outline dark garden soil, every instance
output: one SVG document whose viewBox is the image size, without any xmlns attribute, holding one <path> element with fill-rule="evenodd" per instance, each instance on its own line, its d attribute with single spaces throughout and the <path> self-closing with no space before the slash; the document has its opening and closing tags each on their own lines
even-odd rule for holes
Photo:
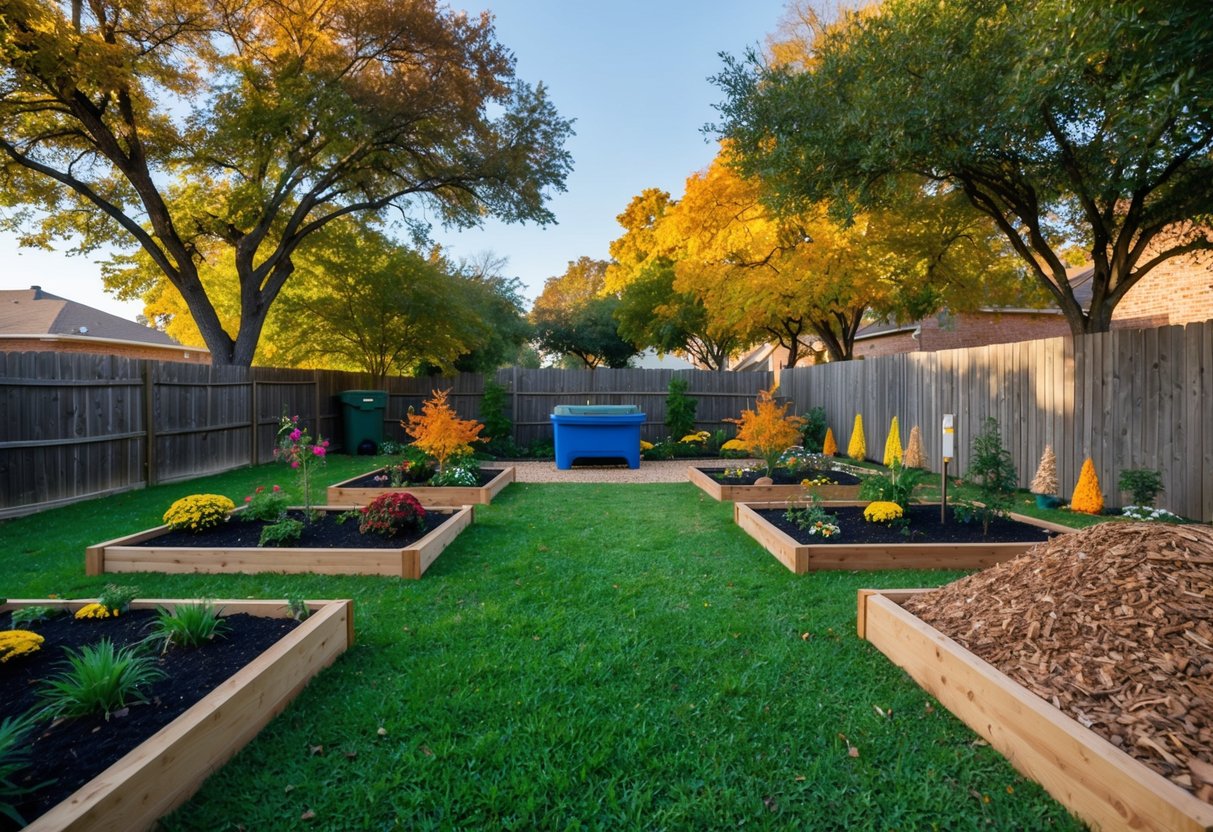
<svg viewBox="0 0 1213 832">
<path fill-rule="evenodd" d="M 385 476 L 386 469 L 378 469 L 356 479 L 342 483 L 342 488 L 389 488 L 395 491 L 403 491 L 407 493 L 410 487 L 430 487 L 424 482 L 415 482 L 407 483 L 397 486 L 391 486 L 388 480 L 378 481 L 374 478 Z M 465 487 L 480 487 L 486 485 L 501 473 L 501 469 L 479 469 L 476 471 L 477 481 L 476 486 L 462 486 Z"/>
<path fill-rule="evenodd" d="M 856 485 L 862 481 L 858 476 L 843 471 L 829 470 L 804 469 L 794 473 L 787 470 L 776 468 L 770 476 L 775 485 L 796 485 L 805 480 L 826 476 L 833 484 L 843 485 Z M 724 485 L 753 485 L 763 474 L 761 470 L 751 471 L 740 477 L 733 476 L 727 477 L 723 475 L 726 468 L 698 468 L 705 474 Z"/>
<path fill-rule="evenodd" d="M 13 778 L 19 786 L 27 787 L 53 780 L 15 805 L 27 823 L 70 796 L 73 792 L 158 731 L 299 625 L 295 620 L 236 614 L 227 617 L 229 629 L 210 643 L 197 648 L 174 647 L 157 657 L 157 664 L 168 676 L 145 689 L 146 704 L 129 703 L 125 712 L 111 714 L 109 721 L 100 716 L 41 722 L 34 731 L 29 765 Z M 0 673 L 0 717 L 16 717 L 38 707 L 40 682 L 61 672 L 64 646 L 76 649 L 108 637 L 117 647 L 142 641 L 156 616 L 155 611 L 131 611 L 116 618 L 77 620 L 69 613 L 25 627 L 45 637 L 40 651 L 8 660 Z M 8 613 L 0 617 L 0 629 L 12 629 Z M 11 821 L 0 816 L 0 829 L 16 828 Z M 159 644 L 147 648 L 156 655 Z"/>
<path fill-rule="evenodd" d="M 390 537 L 372 533 L 364 535 L 359 533 L 359 520 L 355 517 L 339 523 L 338 518 L 342 512 L 326 512 L 316 520 L 305 525 L 300 540 L 289 543 L 286 548 L 326 548 L 393 549 L 403 548 L 424 536 L 447 520 L 451 515 L 427 511 L 423 527 L 417 530 L 401 531 Z M 257 548 L 262 528 L 268 524 L 264 521 L 244 521 L 237 515 L 221 526 L 198 533 L 178 529 L 134 545 L 142 547 L 172 547 Z M 303 520 L 303 512 L 290 512 L 291 518 Z"/>
<path fill-rule="evenodd" d="M 810 535 L 786 519 L 786 509 L 767 509 L 757 511 L 763 518 L 801 543 L 816 545 L 847 544 L 997 543 L 1014 542 L 1036 542 L 1049 540 L 1055 533 L 1018 521 L 996 518 L 990 524 L 989 535 L 983 535 L 981 522 L 961 523 L 950 515 L 946 524 L 941 525 L 939 505 L 911 505 L 907 511 L 909 535 L 902 534 L 899 528 L 883 523 L 867 522 L 863 516 L 863 506 L 828 506 L 826 510 L 837 518 L 835 522 L 840 526 L 841 534 L 826 538 Z"/>
</svg>

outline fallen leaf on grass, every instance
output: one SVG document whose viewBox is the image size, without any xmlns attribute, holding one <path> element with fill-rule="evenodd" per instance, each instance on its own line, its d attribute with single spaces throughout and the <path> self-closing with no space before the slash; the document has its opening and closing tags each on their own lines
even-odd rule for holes
<svg viewBox="0 0 1213 832">
<path fill-rule="evenodd" d="M 304 821 L 309 821 L 315 819 L 316 815 L 315 812 L 309 809 L 301 814 L 300 819 Z"/>
<path fill-rule="evenodd" d="M 358 751 L 347 751 L 343 753 L 347 760 L 352 760 L 356 759 L 358 755 Z"/>
<path fill-rule="evenodd" d="M 873 708 L 877 715 L 883 718 L 891 718 L 892 714 L 892 710 L 890 709 L 886 711 L 877 705 L 872 705 Z"/>
<path fill-rule="evenodd" d="M 383 727 L 378 727 L 377 732 L 378 736 L 382 737 L 387 735 L 387 730 Z"/>
<path fill-rule="evenodd" d="M 434 756 L 434 752 L 426 745 L 424 744 L 420 746 L 420 750 L 427 756 L 432 757 Z"/>
<path fill-rule="evenodd" d="M 324 751 L 324 747 L 321 743 L 321 745 L 317 745 L 309 746 L 309 752 L 311 756 L 323 755 Z"/>
<path fill-rule="evenodd" d="M 778 811 L 779 807 L 777 801 L 771 797 L 767 796 L 763 798 L 763 802 L 767 809 L 773 813 Z"/>
<path fill-rule="evenodd" d="M 806 776 L 802 775 L 796 775 L 794 779 L 796 783 L 797 782 L 803 782 L 807 780 Z"/>
</svg>

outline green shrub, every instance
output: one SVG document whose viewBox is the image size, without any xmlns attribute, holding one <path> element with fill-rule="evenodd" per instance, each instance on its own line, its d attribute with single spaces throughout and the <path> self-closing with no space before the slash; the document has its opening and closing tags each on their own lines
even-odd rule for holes
<svg viewBox="0 0 1213 832">
<path fill-rule="evenodd" d="M 486 445 L 490 452 L 499 455 L 512 455 L 515 450 L 512 434 L 513 430 L 512 422 L 506 414 L 507 387 L 490 380 L 485 382 L 484 390 L 480 406 L 480 420 L 484 426 L 484 431 L 487 435 Z"/>
<path fill-rule="evenodd" d="M 275 484 L 268 491 L 265 486 L 258 486 L 253 494 L 245 497 L 245 510 L 239 515 L 243 521 L 251 521 L 258 520 L 272 522 L 281 519 L 286 513 L 289 504 L 289 500 L 279 486 Z"/>
<path fill-rule="evenodd" d="M 266 547 L 284 546 L 298 541 L 301 537 L 304 525 L 301 521 L 291 518 L 283 518 L 277 522 L 263 527 L 259 537 L 259 546 Z"/>
<path fill-rule="evenodd" d="M 1003 448 L 997 420 L 989 416 L 983 424 L 982 431 L 974 438 L 971 448 L 970 463 L 966 478 L 978 488 L 980 504 L 959 504 L 956 509 L 958 519 L 980 519 L 984 535 L 988 534 L 990 522 L 993 518 L 1006 516 L 1011 508 L 1017 485 L 1017 472 L 1008 449 Z"/>
<path fill-rule="evenodd" d="M 210 602 L 205 601 L 195 604 L 179 604 L 173 612 L 165 608 L 157 608 L 157 619 L 152 626 L 148 637 L 150 641 L 162 643 L 161 651 L 167 650 L 171 646 L 196 647 L 213 639 L 228 629 L 229 625 Z"/>
<path fill-rule="evenodd" d="M 27 823 L 14 806 L 15 799 L 34 791 L 54 781 L 49 781 L 30 787 L 20 786 L 16 781 L 18 776 L 29 764 L 31 756 L 30 736 L 36 725 L 36 716 L 30 712 L 20 716 L 4 718 L 0 723 L 0 813 L 14 822 L 17 827 L 24 827 Z"/>
<path fill-rule="evenodd" d="M 802 444 L 805 450 L 817 454 L 822 453 L 828 424 L 824 407 L 818 406 L 810 409 L 804 416 L 805 420 L 802 430 Z"/>
<path fill-rule="evenodd" d="M 43 606 L 30 606 L 13 610 L 11 614 L 11 624 L 13 628 L 21 628 L 48 620 L 67 612 L 63 608 Z"/>
<path fill-rule="evenodd" d="M 157 667 L 153 658 L 140 652 L 138 647 L 115 648 L 109 638 L 104 638 L 94 646 L 84 646 L 77 652 L 65 646 L 66 660 L 63 664 L 65 671 L 45 681 L 42 693 L 47 715 L 54 718 L 69 718 L 102 713 L 107 719 L 112 712 L 125 707 L 130 702 L 147 701 L 141 689 L 164 677 L 164 672 Z"/>
<path fill-rule="evenodd" d="M 111 584 L 106 585 L 99 595 L 98 603 L 110 611 L 114 615 L 128 611 L 130 604 L 139 594 L 139 587 Z"/>
<path fill-rule="evenodd" d="M 1118 481 L 1118 488 L 1122 491 L 1129 492 L 1132 496 L 1132 505 L 1143 507 L 1152 507 L 1157 495 L 1164 490 L 1160 472 L 1152 469 L 1128 469 L 1121 472 Z"/>
<path fill-rule="evenodd" d="M 914 488 L 927 478 L 928 472 L 920 469 L 908 468 L 896 461 L 890 468 L 888 474 L 876 474 L 865 477 L 860 485 L 859 497 L 864 500 L 892 502 L 906 509 L 912 499 Z"/>
<path fill-rule="evenodd" d="M 672 378 L 669 383 L 666 401 L 666 413 L 664 423 L 671 439 L 675 440 L 695 432 L 695 419 L 698 403 L 696 399 L 687 395 L 688 384 L 684 379 Z"/>
</svg>

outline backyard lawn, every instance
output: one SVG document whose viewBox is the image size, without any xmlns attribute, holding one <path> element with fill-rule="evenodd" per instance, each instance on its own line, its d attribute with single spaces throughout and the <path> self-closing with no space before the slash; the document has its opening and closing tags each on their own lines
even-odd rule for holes
<svg viewBox="0 0 1213 832">
<path fill-rule="evenodd" d="M 792 574 L 731 522 L 732 504 L 719 504 L 688 483 L 635 485 L 512 484 L 489 506 L 476 507 L 476 519 L 419 581 L 371 577 L 200 575 L 83 576 L 84 546 L 154 525 L 172 500 L 193 492 L 225 493 L 238 504 L 256 485 L 292 482 L 284 468 L 267 466 L 107 498 L 0 524 L 5 594 L 11 597 L 89 597 L 110 581 L 138 585 L 142 597 L 354 598 L 357 644 L 164 824 L 170 830 L 533 828 L 1076 829 L 1082 826 L 854 633 L 857 588 L 927 586 L 948 582 L 959 573 L 909 572 Z M 326 485 L 375 466 L 373 460 L 333 457 L 320 479 Z"/>
</svg>

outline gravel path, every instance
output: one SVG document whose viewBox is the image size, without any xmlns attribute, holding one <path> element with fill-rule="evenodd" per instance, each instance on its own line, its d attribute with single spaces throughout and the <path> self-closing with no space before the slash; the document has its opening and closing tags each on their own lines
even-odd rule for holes
<svg viewBox="0 0 1213 832">
<path fill-rule="evenodd" d="M 498 462 L 483 466 L 497 468 L 515 466 L 517 482 L 550 483 L 556 482 L 579 483 L 610 482 L 626 483 L 687 482 L 687 468 L 691 466 L 700 467 L 719 467 L 744 465 L 754 460 L 720 459 L 681 459 L 664 461 L 642 461 L 639 469 L 631 469 L 624 466 L 578 466 L 570 470 L 557 470 L 554 461 L 524 461 Z"/>
</svg>

